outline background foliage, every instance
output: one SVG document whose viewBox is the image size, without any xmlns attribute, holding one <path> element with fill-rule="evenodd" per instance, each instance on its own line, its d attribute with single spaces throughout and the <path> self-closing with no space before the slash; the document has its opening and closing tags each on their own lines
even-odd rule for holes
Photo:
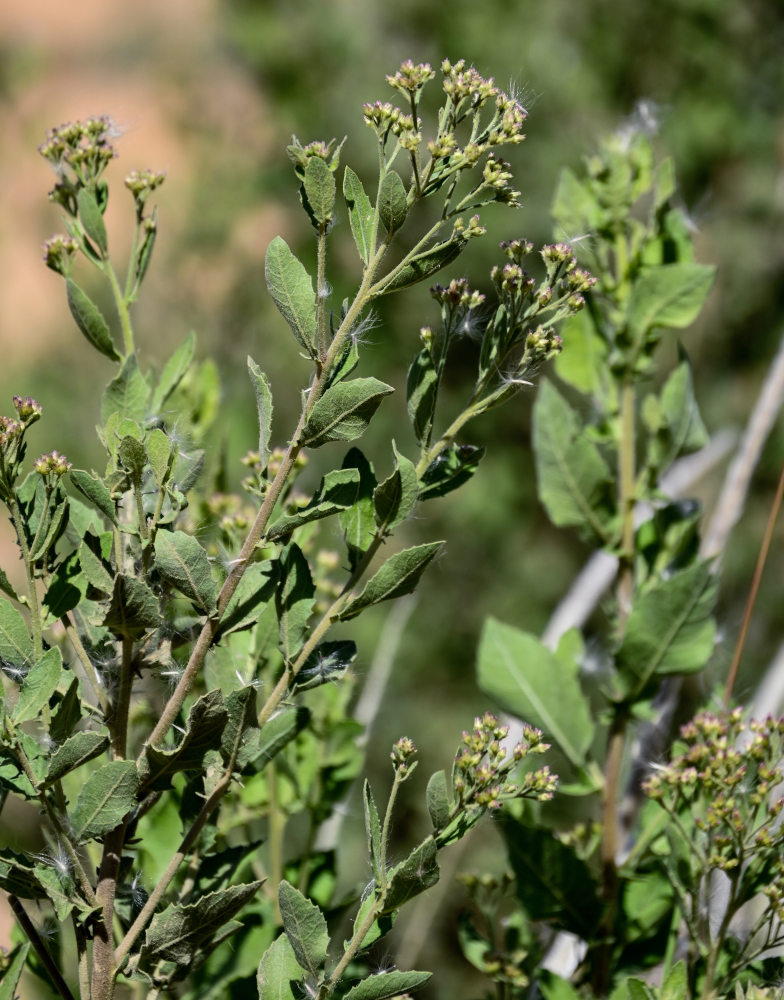
<svg viewBox="0 0 784 1000">
<path fill-rule="evenodd" d="M 50 181 L 34 149 L 50 122 L 107 111 L 128 131 L 122 146 L 124 165 L 136 161 L 168 169 L 166 240 L 137 322 L 146 350 L 159 361 L 194 328 L 204 353 L 216 352 L 223 386 L 220 427 L 234 484 L 244 472 L 236 459 L 254 444 L 255 410 L 246 387 L 245 354 L 252 353 L 276 382 L 295 356 L 268 330 L 279 323 L 261 276 L 267 243 L 279 231 L 298 252 L 307 237 L 282 150 L 294 130 L 303 142 L 351 133 L 351 162 L 373 157 L 373 141 L 361 136 L 359 102 L 375 97 L 379 70 L 390 71 L 405 57 L 435 62 L 462 54 L 503 86 L 516 83 L 530 109 L 528 140 L 514 158 L 524 206 L 512 224 L 507 213 L 497 213 L 498 232 L 471 250 L 473 273 L 487 272 L 496 240 L 522 235 L 538 243 L 550 238 L 549 206 L 560 165 L 575 165 L 643 99 L 660 123 L 658 145 L 675 159 L 680 187 L 698 232 L 698 259 L 719 265 L 719 280 L 689 346 L 702 413 L 710 431 L 745 420 L 780 334 L 784 248 L 777 238 L 784 212 L 783 13 L 775 4 L 706 0 L 621 5 L 609 2 L 483 3 L 400 0 L 396 3 L 303 0 L 295 6 L 252 0 L 159 4 L 84 3 L 60 16 L 44 1 L 9 4 L 0 15 L 0 117 L 6 139 L 0 169 L 2 295 L 0 337 L 6 363 L 0 370 L 0 398 L 33 390 L 62 429 L 61 447 L 78 465 L 90 467 L 93 430 L 74 401 L 106 369 L 85 367 L 52 276 L 40 264 L 36 239 L 51 231 L 51 214 L 39 197 Z M 529 440 L 530 404 L 524 397 L 496 423 L 491 415 L 471 430 L 477 443 L 493 440 L 484 475 L 437 510 L 433 536 L 451 538 L 448 563 L 434 567 L 406 632 L 396 667 L 398 679 L 371 740 L 379 748 L 403 730 L 416 739 L 424 759 L 451 745 L 451 734 L 480 703 L 473 670 L 479 628 L 490 609 L 502 620 L 538 633 L 582 558 L 572 535 L 552 531 L 536 503 Z M 731 645 L 783 448 L 780 430 L 770 440 L 745 517 L 730 543 L 721 592 L 727 643 L 718 650 L 714 670 L 721 676 Z M 389 365 L 402 364 L 431 306 L 424 288 L 401 308 L 396 299 L 368 337 Z M 775 564 L 761 598 L 737 693 L 749 692 L 781 639 Z M 35 833 L 3 828 L 0 837 L 22 847 Z M 366 648 L 372 648 L 385 612 L 366 624 Z M 409 545 L 418 542 L 416 521 L 409 527 Z"/>
</svg>

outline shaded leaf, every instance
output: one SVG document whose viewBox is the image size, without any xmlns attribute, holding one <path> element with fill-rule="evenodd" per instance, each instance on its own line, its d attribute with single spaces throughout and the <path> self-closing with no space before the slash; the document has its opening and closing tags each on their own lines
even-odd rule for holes
<svg viewBox="0 0 784 1000">
<path fill-rule="evenodd" d="M 418 479 L 415 467 L 409 459 L 399 453 L 393 440 L 392 444 L 395 461 L 395 466 L 391 475 L 377 486 L 373 494 L 373 501 L 375 518 L 380 534 L 388 534 L 408 517 L 416 503 L 418 495 Z"/>
<path fill-rule="evenodd" d="M 34 648 L 33 641 L 29 633 L 27 624 L 23 616 L 6 598 L 1 598 L 0 603 L 0 658 L 5 662 L 19 668 L 32 667 L 34 656 Z"/>
<path fill-rule="evenodd" d="M 712 286 L 716 270 L 713 266 L 690 263 L 666 264 L 643 269 L 632 286 L 628 309 L 628 322 L 630 334 L 634 340 L 643 337 L 653 326 L 680 328 L 688 326 L 696 319 Z"/>
<path fill-rule="evenodd" d="M 318 906 L 309 900 L 286 880 L 281 880 L 278 892 L 279 907 L 284 930 L 300 967 L 313 977 L 318 978 L 326 961 L 329 942 L 329 937 L 326 919 Z"/>
<path fill-rule="evenodd" d="M 358 176 L 348 165 L 344 170 L 343 191 L 348 209 L 350 225 L 355 243 L 360 256 L 364 264 L 368 264 L 373 245 L 373 207 Z"/>
<path fill-rule="evenodd" d="M 257 984 L 259 1000 L 297 1000 L 301 994 L 301 989 L 293 989 L 293 984 L 298 987 L 302 979 L 302 973 L 293 950 L 286 935 L 282 934 L 267 948 L 260 961 L 257 976 Z"/>
<path fill-rule="evenodd" d="M 317 329 L 316 302 L 311 279 L 305 268 L 281 237 L 276 236 L 268 246 L 265 263 L 265 277 L 268 289 L 277 307 L 286 320 L 300 345 L 312 356 Z"/>
<path fill-rule="evenodd" d="M 16 990 L 24 970 L 28 954 L 31 947 L 30 942 L 24 942 L 16 947 L 6 958 L 7 963 L 0 985 L 0 1000 L 15 1000 L 17 995 Z"/>
<path fill-rule="evenodd" d="M 103 753 L 109 746 L 109 737 L 97 732 L 84 731 L 75 734 L 66 740 L 55 752 L 50 759 L 46 774 L 45 783 L 48 785 Z"/>
<path fill-rule="evenodd" d="M 429 816 L 434 829 L 439 830 L 448 824 L 451 811 L 451 799 L 448 789 L 445 770 L 439 770 L 432 775 L 428 782 L 426 793 L 426 799 Z"/>
<path fill-rule="evenodd" d="M 433 973 L 412 971 L 406 972 L 394 970 L 378 973 L 367 978 L 351 988 L 345 996 L 345 1000 L 386 1000 L 386 998 L 393 998 L 417 989 L 424 985 L 431 977 Z"/>
<path fill-rule="evenodd" d="M 161 790 L 171 787 L 171 777 L 178 772 L 201 769 L 204 756 L 209 750 L 217 750 L 221 745 L 221 738 L 227 724 L 229 715 L 220 690 L 213 690 L 200 697 L 190 709 L 184 734 L 175 748 L 160 748 L 146 744 L 139 770 L 139 778 L 142 795 L 154 790 Z"/>
<path fill-rule="evenodd" d="M 276 605 L 278 613 L 281 650 L 287 660 L 292 661 L 302 645 L 307 625 L 313 606 L 315 590 L 308 563 L 300 548 L 294 543 L 290 543 L 280 557 L 280 581 L 276 594 Z"/>
<path fill-rule="evenodd" d="M 329 388 L 313 407 L 302 433 L 301 443 L 305 446 L 316 447 L 331 441 L 351 441 L 361 436 L 375 413 L 383 397 L 394 391 L 392 387 L 372 377 L 366 377 L 338 383 Z"/>
<path fill-rule="evenodd" d="M 163 487 L 170 477 L 171 466 L 174 453 L 172 442 L 165 432 L 159 428 L 154 428 L 147 437 L 146 444 L 146 449 L 151 467 L 159 488 Z"/>
<path fill-rule="evenodd" d="M 352 506 L 356 497 L 360 479 L 359 470 L 351 468 L 344 468 L 326 473 L 317 491 L 306 506 L 298 509 L 295 513 L 278 518 L 268 531 L 266 536 L 269 541 L 282 537 L 304 524 L 330 516 Z"/>
<path fill-rule="evenodd" d="M 119 360 L 120 356 L 116 350 L 107 324 L 98 308 L 85 292 L 72 280 L 72 279 L 66 278 L 67 299 L 70 311 L 80 330 L 88 341 L 100 352 L 112 360 Z"/>
<path fill-rule="evenodd" d="M 408 371 L 406 388 L 408 413 L 413 427 L 417 442 L 421 443 L 429 441 L 437 396 L 438 378 L 431 352 L 425 347 L 415 357 Z"/>
<path fill-rule="evenodd" d="M 411 593 L 415 588 L 424 570 L 439 552 L 445 543 L 438 541 L 408 548 L 388 558 L 367 584 L 361 594 L 348 604 L 338 616 L 339 620 L 347 620 L 356 616 L 367 607 L 396 597 Z"/>
<path fill-rule="evenodd" d="M 381 867 L 381 825 L 377 807 L 374 799 L 369 781 L 365 779 L 363 787 L 363 805 L 368 855 L 371 861 L 373 874 L 376 884 L 380 883 L 382 874 Z"/>
<path fill-rule="evenodd" d="M 359 449 L 354 447 L 346 454 L 343 464 L 343 468 L 356 468 L 359 473 L 359 482 L 355 501 L 351 507 L 339 513 L 338 518 L 343 531 L 348 551 L 350 567 L 354 569 L 374 539 L 376 531 L 373 497 L 373 492 L 378 484 L 371 464 Z"/>
<path fill-rule="evenodd" d="M 232 632 L 243 630 L 256 624 L 265 604 L 273 598 L 277 576 L 277 564 L 269 560 L 251 564 L 243 575 L 222 617 L 216 636 L 216 641 Z"/>
<path fill-rule="evenodd" d="M 310 712 L 302 706 L 282 709 L 266 722 L 260 732 L 253 759 L 254 770 L 260 771 L 270 761 L 307 726 L 310 718 Z"/>
<path fill-rule="evenodd" d="M 419 490 L 419 499 L 423 500 L 445 495 L 461 486 L 473 476 L 485 452 L 485 448 L 468 445 L 452 444 L 442 451 L 427 468 L 421 478 Z"/>
<path fill-rule="evenodd" d="M 258 449 L 262 468 L 266 468 L 269 456 L 269 447 L 273 406 L 270 384 L 266 376 L 249 355 L 247 359 L 248 369 L 256 398 L 259 426 L 259 445 Z"/>
<path fill-rule="evenodd" d="M 381 294 L 388 294 L 419 283 L 427 279 L 457 259 L 465 247 L 467 241 L 459 239 L 455 239 L 437 245 L 413 257 L 387 281 L 381 280 Z"/>
<path fill-rule="evenodd" d="M 138 786 L 138 775 L 134 761 L 116 760 L 102 766 L 90 776 L 80 790 L 71 818 L 73 834 L 78 842 L 101 836 L 114 829 L 128 814 L 135 805 Z"/>
<path fill-rule="evenodd" d="M 405 187 L 399 175 L 393 170 L 388 170 L 382 180 L 378 196 L 378 205 L 379 217 L 387 230 L 390 234 L 400 228 L 404 222 L 408 211 L 407 196 Z"/>
<path fill-rule="evenodd" d="M 9 848 L 0 848 L 0 889 L 23 899 L 36 899 L 43 898 L 45 894 L 39 883 L 34 870 L 34 863 L 28 855 L 18 853 Z"/>
<path fill-rule="evenodd" d="M 156 535 L 154 545 L 156 568 L 166 580 L 208 614 L 214 613 L 216 606 L 216 585 L 212 573 L 207 553 L 195 537 L 185 532 L 178 531 L 159 531 Z"/>
<path fill-rule="evenodd" d="M 224 761 L 227 765 L 231 764 L 234 771 L 242 771 L 255 756 L 257 752 L 259 733 L 257 718 L 256 690 L 252 685 L 232 691 L 225 702 L 228 716 L 226 725 L 221 735 L 220 744 L 221 753 Z"/>
<path fill-rule="evenodd" d="M 553 653 L 534 636 L 491 618 L 486 621 L 479 644 L 477 677 L 480 688 L 499 703 L 504 710 L 540 728 L 561 750 L 577 768 L 583 764 L 594 735 L 594 726 L 588 701 L 581 689 L 578 678 L 579 665 Z"/>
<path fill-rule="evenodd" d="M 69 737 L 82 717 L 81 702 L 79 694 L 79 680 L 74 677 L 71 681 L 65 694 L 58 703 L 53 713 L 50 729 L 50 735 L 55 744 L 61 744 Z"/>
<path fill-rule="evenodd" d="M 12 715 L 13 723 L 18 724 L 38 717 L 56 690 L 62 674 L 62 656 L 59 648 L 53 647 L 45 652 L 29 671 L 25 677 Z"/>
<path fill-rule="evenodd" d="M 115 578 L 111 601 L 101 624 L 108 628 L 115 634 L 129 638 L 137 638 L 146 631 L 159 627 L 161 620 L 156 596 L 149 587 L 137 578 L 120 574 Z"/>
<path fill-rule="evenodd" d="M 51 621 L 57 620 L 78 606 L 85 595 L 89 584 L 88 578 L 82 573 L 78 553 L 72 553 L 66 560 L 62 561 L 53 575 L 43 600 L 43 606 L 46 610 Z"/>
<path fill-rule="evenodd" d="M 95 476 L 83 470 L 76 469 L 69 472 L 70 481 L 77 489 L 92 505 L 112 522 L 116 524 L 116 508 L 110 492 L 102 481 Z"/>
<path fill-rule="evenodd" d="M 388 888 L 384 904 L 384 912 L 389 912 L 398 908 L 422 892 L 433 886 L 438 881 L 440 873 L 436 858 L 437 849 L 436 842 L 432 837 L 428 837 L 410 853 L 406 859 L 394 866 L 388 874 Z"/>
</svg>

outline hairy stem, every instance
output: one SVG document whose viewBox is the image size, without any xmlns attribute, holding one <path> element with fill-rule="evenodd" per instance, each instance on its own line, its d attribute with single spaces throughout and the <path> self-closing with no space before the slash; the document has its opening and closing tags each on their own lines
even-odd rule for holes
<svg viewBox="0 0 784 1000">
<path fill-rule="evenodd" d="M 11 894 L 8 898 L 9 905 L 20 926 L 28 938 L 50 977 L 58 995 L 66 1000 L 75 1000 L 67 984 L 63 978 L 54 960 L 46 947 L 35 926 L 30 919 L 20 901 L 15 895 Z"/>
<path fill-rule="evenodd" d="M 120 287 L 114 268 L 110 261 L 107 257 L 104 262 L 104 272 L 109 280 L 115 305 L 120 321 L 125 352 L 126 356 L 133 354 L 135 350 L 134 337 L 130 317 L 129 307 Z"/>
</svg>

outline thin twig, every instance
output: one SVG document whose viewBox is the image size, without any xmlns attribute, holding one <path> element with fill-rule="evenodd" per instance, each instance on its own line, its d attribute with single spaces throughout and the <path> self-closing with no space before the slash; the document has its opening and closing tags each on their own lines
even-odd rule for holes
<svg viewBox="0 0 784 1000">
<path fill-rule="evenodd" d="M 14 894 L 8 896 L 9 904 L 22 929 L 30 941 L 52 980 L 59 995 L 66 1000 L 75 1000 L 73 995 L 35 927 L 23 907 L 20 901 Z"/>
</svg>

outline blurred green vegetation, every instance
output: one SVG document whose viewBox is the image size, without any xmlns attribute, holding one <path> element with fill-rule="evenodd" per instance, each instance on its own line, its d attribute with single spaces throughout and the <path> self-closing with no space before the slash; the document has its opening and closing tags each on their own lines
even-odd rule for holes
<svg viewBox="0 0 784 1000">
<path fill-rule="evenodd" d="M 598 136 L 627 120 L 641 103 L 659 127 L 658 149 L 673 156 L 683 198 L 698 231 L 698 257 L 719 266 L 719 278 L 705 314 L 683 340 L 694 364 L 697 395 L 709 430 L 745 422 L 784 327 L 784 5 L 763 0 L 643 0 L 637 3 L 512 0 L 398 0 L 394 5 L 375 0 L 216 0 L 214 18 L 200 43 L 198 66 L 189 64 L 172 29 L 143 47 L 135 34 L 112 42 L 120 80 L 132 62 L 166 90 L 181 91 L 171 123 L 187 146 L 189 171 L 185 196 L 172 178 L 160 193 L 162 237 L 145 299 L 135 313 L 139 342 L 154 362 L 194 328 L 202 357 L 215 353 L 224 389 L 218 444 L 225 452 L 230 485 L 237 486 L 243 471 L 238 459 L 254 443 L 255 411 L 244 365 L 249 352 L 271 377 L 276 404 L 275 434 L 284 436 L 296 412 L 297 373 L 307 371 L 265 291 L 262 254 L 278 224 L 306 263 L 315 256 L 284 148 L 292 131 L 304 142 L 348 135 L 342 158 L 360 172 L 373 166 L 374 140 L 362 122 L 361 102 L 393 98 L 382 78 L 406 57 L 419 61 L 465 58 L 506 88 L 516 88 L 529 110 L 528 139 L 514 156 L 516 186 L 522 190 L 522 211 L 485 210 L 488 233 L 460 261 L 475 287 L 484 285 L 500 239 L 522 236 L 540 243 L 553 237 L 548 212 L 559 171 L 592 152 Z M 541 628 L 588 553 L 570 533 L 553 531 L 537 504 L 529 435 L 532 392 L 471 430 L 471 441 L 489 446 L 479 473 L 459 495 L 426 506 L 407 527 L 406 544 L 436 537 L 448 538 L 447 554 L 429 571 L 399 653 L 395 676 L 372 736 L 371 762 L 376 782 L 388 781 L 386 745 L 403 732 L 415 739 L 430 770 L 448 763 L 457 735 L 483 705 L 473 679 L 476 638 L 487 613 L 534 632 Z M 95 388 L 108 378 L 109 366 L 86 358 L 63 301 L 59 344 L 28 366 L 0 367 L 0 398 L 29 391 L 45 403 L 46 417 L 36 430 L 41 450 L 57 447 L 84 466 L 97 459 L 93 439 Z M 780 426 L 767 445 L 744 520 L 732 537 L 723 578 L 724 644 L 732 646 L 784 448 Z M 365 350 L 388 382 L 403 387 L 404 366 L 421 325 L 436 321 L 436 309 L 423 288 L 380 307 Z M 761 595 L 738 691 L 749 692 L 781 639 L 779 571 L 775 554 Z M 264 123 L 268 144 L 258 156 L 258 137 L 245 136 L 240 123 L 219 138 L 221 75 L 229 68 L 241 78 Z M 11 115 L 22 91 L 48 69 L 32 49 L 0 62 L 0 112 Z M 329 273 L 336 303 L 358 277 L 349 239 L 336 228 L 333 261 L 345 261 L 344 273 Z M 384 620 L 383 610 L 360 626 L 361 671 L 366 670 Z M 403 393 L 387 405 L 378 440 L 405 423 Z M 167 230 L 168 198 L 187 199 L 174 228 Z M 238 224 L 259 218 L 258 235 L 236 240 Z M 429 996 L 466 995 L 459 978 Z M 41 189 L 41 212 L 52 232 L 58 225 Z M 124 161 L 114 169 L 114 184 L 130 168 L 159 165 Z M 368 450 L 381 470 L 390 462 L 369 443 Z M 204 111 L 204 94 L 215 92 L 218 109 Z M 454 925 L 445 929 L 444 946 L 454 952 Z M 730 653 L 720 648 L 715 661 L 722 670 Z M 435 967 L 433 939 L 423 960 Z M 455 977 L 467 968 L 455 959 Z"/>
</svg>

